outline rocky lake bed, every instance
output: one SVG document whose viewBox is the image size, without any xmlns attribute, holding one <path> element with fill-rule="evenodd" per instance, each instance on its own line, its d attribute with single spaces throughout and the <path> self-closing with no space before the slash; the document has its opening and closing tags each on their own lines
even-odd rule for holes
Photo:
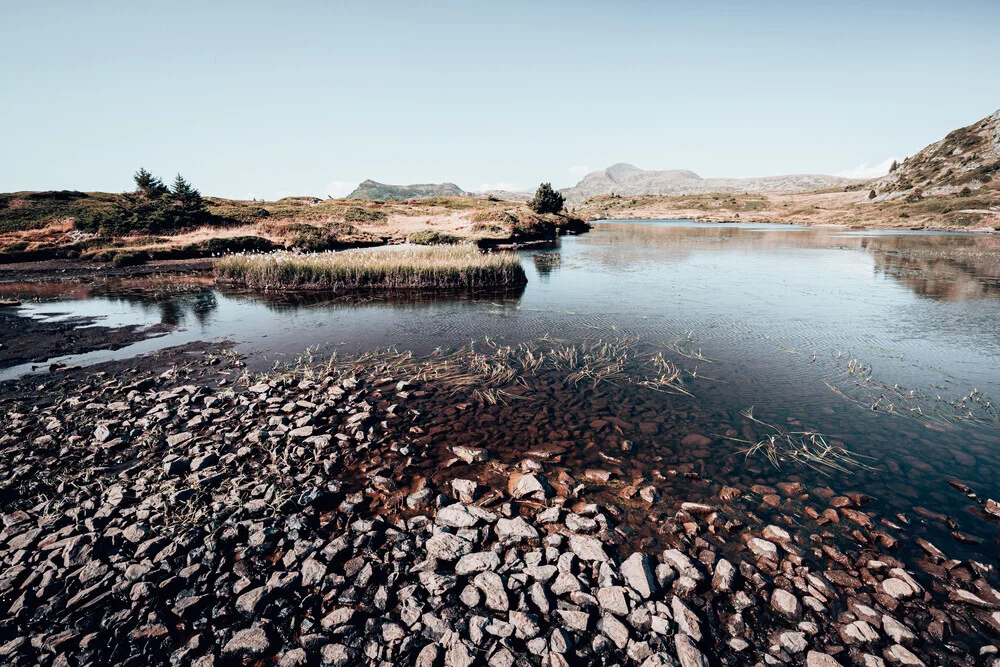
<svg viewBox="0 0 1000 667">
<path fill-rule="evenodd" d="M 6 379 L 0 387 L 0 663 L 15 665 L 626 665 L 991 666 L 1000 661 L 999 488 L 992 473 L 1000 463 L 990 363 L 1000 348 L 989 327 L 997 293 L 989 245 L 968 237 L 879 237 L 856 240 L 825 232 L 621 224 L 522 254 L 529 284 L 520 293 L 459 299 L 273 302 L 219 292 L 188 267 L 178 276 L 76 276 L 56 284 L 18 274 L 0 293 L 24 304 L 0 313 Z M 720 290 L 707 278 L 721 273 L 748 276 L 746 257 L 761 274 L 743 289 Z M 846 349 L 842 341 L 862 339 L 868 346 L 837 355 L 806 350 Z M 913 340 L 901 355 L 890 340 Z M 757 322 L 744 319 L 751 298 Z"/>
<path fill-rule="evenodd" d="M 1000 596 L 995 563 L 951 557 L 949 545 L 924 540 L 922 524 L 951 520 L 928 511 L 885 516 L 869 509 L 870 496 L 788 479 L 772 486 L 753 483 L 753 475 L 720 479 L 700 475 L 690 456 L 664 461 L 643 476 L 621 461 L 636 450 L 625 435 L 648 426 L 574 417 L 488 403 L 440 385 L 433 377 L 400 377 L 392 358 L 351 364 L 303 365 L 267 375 L 248 374 L 238 358 L 219 345 L 165 352 L 144 364 L 46 377 L 4 392 L 1 441 L 3 489 L 0 656 L 5 664 L 448 664 L 621 664 L 698 666 L 712 664 L 902 665 L 991 664 L 1000 632 Z M 597 456 L 605 464 L 582 468 L 565 446 L 571 441 L 615 443 L 618 451 Z M 984 522 L 996 521 L 997 505 L 963 487 Z M 692 432 L 683 438 L 687 449 L 712 448 L 716 437 Z"/>
</svg>

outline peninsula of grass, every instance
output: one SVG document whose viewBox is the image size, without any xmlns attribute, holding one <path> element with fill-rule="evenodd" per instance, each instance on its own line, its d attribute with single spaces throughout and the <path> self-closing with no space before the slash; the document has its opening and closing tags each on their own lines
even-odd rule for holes
<svg viewBox="0 0 1000 667">
<path fill-rule="evenodd" d="M 428 290 L 468 290 L 522 286 L 528 281 L 517 254 L 506 252 L 484 253 L 471 246 L 439 246 L 301 254 L 288 252 L 223 256 L 215 265 L 215 276 L 218 283 L 242 287 L 257 291 L 286 290 L 321 290 L 335 292 Z"/>
</svg>

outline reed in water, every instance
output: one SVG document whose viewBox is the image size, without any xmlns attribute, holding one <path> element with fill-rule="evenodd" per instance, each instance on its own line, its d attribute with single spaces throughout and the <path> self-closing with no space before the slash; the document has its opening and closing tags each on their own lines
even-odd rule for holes
<svg viewBox="0 0 1000 667">
<path fill-rule="evenodd" d="M 304 254 L 285 252 L 251 255 L 231 255 L 223 257 L 215 264 L 215 275 L 218 282 L 262 290 L 305 289 L 340 291 L 369 290 L 456 289 L 490 288 L 523 285 L 528 280 L 516 254 L 508 252 L 485 253 L 469 246 L 432 246 L 400 249 L 358 250 Z"/>
</svg>

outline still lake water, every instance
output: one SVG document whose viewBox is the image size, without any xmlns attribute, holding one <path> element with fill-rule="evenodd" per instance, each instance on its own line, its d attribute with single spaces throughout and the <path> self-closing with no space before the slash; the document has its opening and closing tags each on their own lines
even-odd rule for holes
<svg viewBox="0 0 1000 667">
<path fill-rule="evenodd" d="M 632 386 L 617 389 L 612 401 L 595 403 L 593 420 L 602 409 L 622 419 L 657 423 L 634 437 L 656 458 L 635 457 L 636 473 L 663 463 L 748 484 L 796 480 L 875 495 L 873 508 L 883 513 L 905 512 L 915 523 L 914 529 L 954 554 L 993 559 L 998 554 L 997 525 L 983 519 L 971 501 L 946 483 L 959 479 L 984 496 L 1000 500 L 1000 421 L 991 401 L 1000 401 L 1000 237 L 912 232 L 859 232 L 774 225 L 700 224 L 687 221 L 601 222 L 587 235 L 563 238 L 556 248 L 522 253 L 529 283 L 522 293 L 462 299 L 337 301 L 312 295 L 304 300 L 269 300 L 217 291 L 208 282 L 148 290 L 125 284 L 64 287 L 0 286 L 0 296 L 29 297 L 43 289 L 46 299 L 24 305 L 20 312 L 37 318 L 98 317 L 104 326 L 174 324 L 172 332 L 125 348 L 57 359 L 68 364 L 95 363 L 198 340 L 231 340 L 255 370 L 293 359 L 309 347 L 320 355 L 335 351 L 343 355 L 390 347 L 422 354 L 492 340 L 511 345 L 547 337 L 570 343 L 626 338 L 656 348 L 685 370 L 685 386 L 694 396 L 665 395 Z M 727 433 L 755 440 L 767 433 L 740 413 L 752 406 L 754 416 L 783 430 L 819 430 L 864 458 L 870 469 L 820 472 L 788 460 L 778 470 L 761 459 L 745 462 L 738 443 L 717 436 Z M 716 440 L 711 451 L 683 452 L 678 439 L 691 431 Z M 912 514 L 914 505 L 951 515 L 953 526 Z M 950 534 L 953 529 L 982 540 L 982 545 L 958 544 Z M 0 371 L 1 380 L 31 371 L 28 365 Z"/>
</svg>

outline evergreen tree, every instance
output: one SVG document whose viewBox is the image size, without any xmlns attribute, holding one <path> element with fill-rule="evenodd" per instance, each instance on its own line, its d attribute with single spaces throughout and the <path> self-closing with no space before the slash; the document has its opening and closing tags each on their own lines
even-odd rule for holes
<svg viewBox="0 0 1000 667">
<path fill-rule="evenodd" d="M 551 183 L 542 183 L 537 190 L 533 198 L 528 202 L 528 206 L 534 211 L 539 214 L 550 213 L 559 213 L 564 207 L 565 199 L 563 195 L 552 189 Z"/>
<path fill-rule="evenodd" d="M 160 178 L 154 176 L 148 171 L 141 167 L 133 176 L 136 186 L 135 194 L 140 195 L 148 199 L 158 199 L 169 193 L 168 190 Z"/>
</svg>

